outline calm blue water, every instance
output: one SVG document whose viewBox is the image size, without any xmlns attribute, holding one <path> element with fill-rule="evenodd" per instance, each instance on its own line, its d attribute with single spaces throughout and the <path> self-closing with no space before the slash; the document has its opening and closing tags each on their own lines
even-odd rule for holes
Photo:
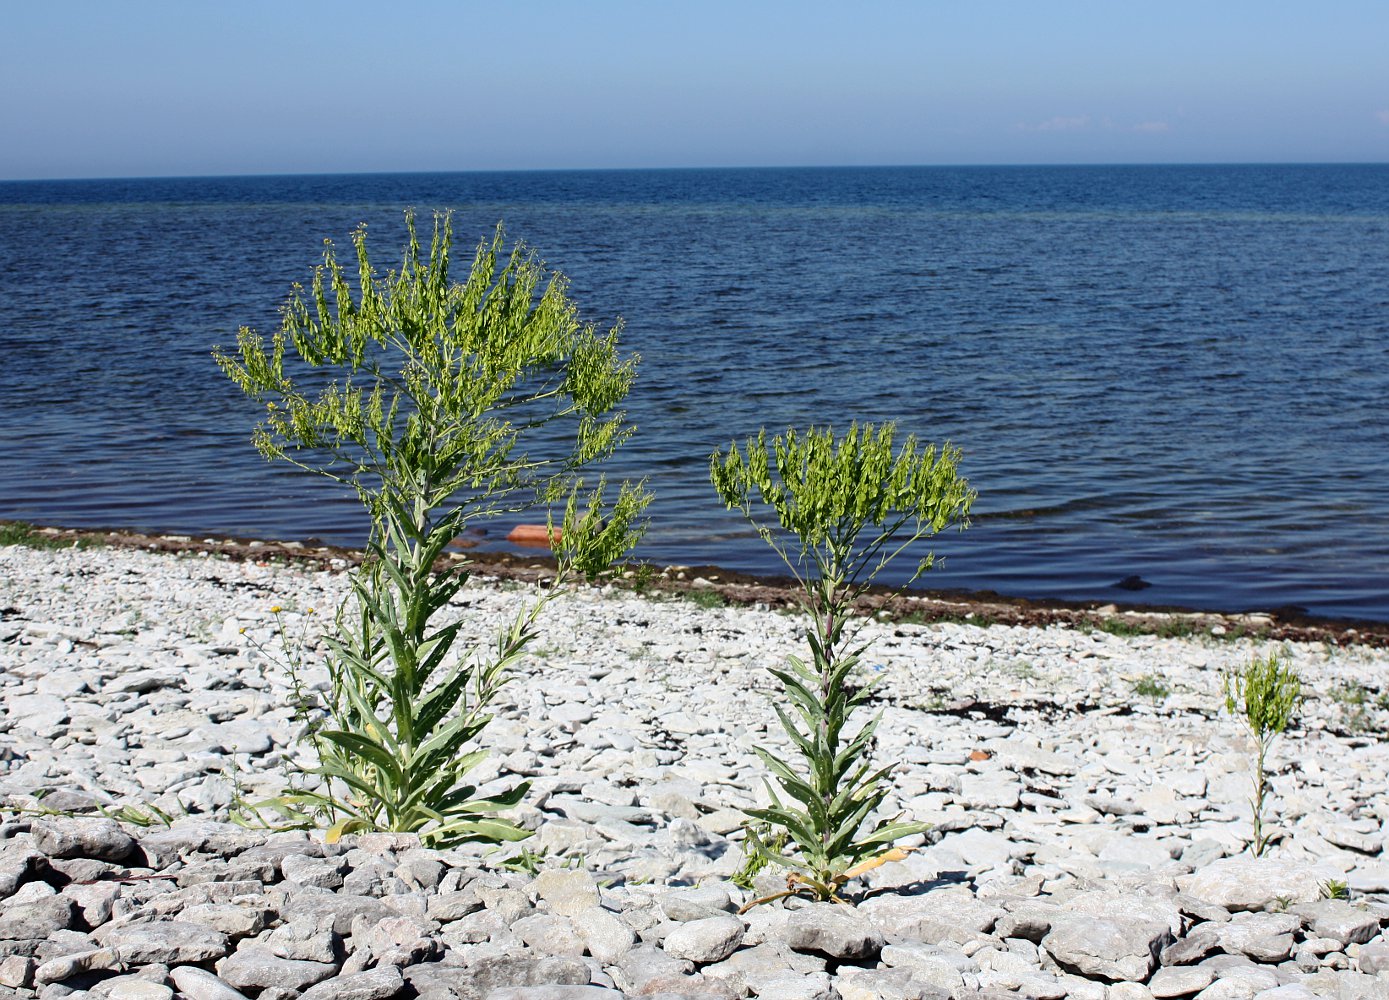
<svg viewBox="0 0 1389 1000">
<path fill-rule="evenodd" d="M 359 543 L 363 530 L 354 499 L 295 471 L 265 464 L 246 442 L 256 411 L 216 370 L 208 353 L 245 323 L 270 332 L 291 281 L 306 280 L 327 236 L 343 244 L 357 222 L 370 223 L 378 264 L 390 265 L 402 240 L 401 208 L 453 208 L 463 244 L 487 234 L 499 219 L 568 276 L 584 315 L 602 324 L 624 316 L 627 346 L 644 357 L 628 410 L 641 428 L 617 462 L 617 475 L 647 476 L 657 496 L 644 558 L 772 572 L 771 554 L 715 498 L 705 479 L 708 452 L 761 426 L 894 419 L 929 440 L 952 439 L 980 496 L 972 529 L 935 546 L 947 560 L 924 584 L 1035 597 L 1095 598 L 1235 609 L 1300 605 L 1320 614 L 1389 620 L 1389 166 L 1201 167 L 725 170 L 442 174 L 6 183 L 0 196 L 0 516 L 47 523 Z M 1112 586 L 1132 574 L 1153 584 L 1136 595 Z"/>
</svg>

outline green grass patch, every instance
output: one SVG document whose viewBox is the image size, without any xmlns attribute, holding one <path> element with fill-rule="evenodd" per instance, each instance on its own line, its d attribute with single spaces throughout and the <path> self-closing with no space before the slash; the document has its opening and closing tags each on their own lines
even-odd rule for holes
<svg viewBox="0 0 1389 1000">
<path fill-rule="evenodd" d="M 0 525 L 0 546 L 19 545 L 32 549 L 47 550 L 74 548 L 84 549 L 93 546 L 91 540 L 84 538 L 73 539 L 47 533 L 41 529 L 25 522 L 13 521 L 2 521 Z"/>
<path fill-rule="evenodd" d="M 722 608 L 728 606 L 728 601 L 724 594 L 716 590 L 710 589 L 691 589 L 683 593 L 684 599 L 702 609 L 709 609 Z"/>
<path fill-rule="evenodd" d="M 900 623 L 918 625 L 949 624 L 966 625 L 987 628 L 997 623 L 996 619 L 987 614 L 971 613 L 966 614 L 917 610 L 903 615 L 896 619 Z"/>
<path fill-rule="evenodd" d="M 1170 695 L 1170 687 L 1159 677 L 1150 673 L 1140 678 L 1133 683 L 1133 691 L 1135 695 L 1148 699 L 1156 704 Z"/>
</svg>

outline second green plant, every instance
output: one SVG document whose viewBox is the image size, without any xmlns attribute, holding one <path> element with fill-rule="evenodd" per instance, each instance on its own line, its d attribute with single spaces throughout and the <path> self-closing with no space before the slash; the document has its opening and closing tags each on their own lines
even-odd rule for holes
<svg viewBox="0 0 1389 1000">
<path fill-rule="evenodd" d="M 764 747 L 756 750 L 776 780 L 768 783 L 771 806 L 747 811 L 754 822 L 785 836 L 785 847 L 748 827 L 750 857 L 789 870 L 786 894 L 805 893 L 821 900 L 838 899 L 846 882 L 888 857 L 894 840 L 922 831 L 923 825 L 886 820 L 874 816 L 889 792 L 891 766 L 875 767 L 871 758 L 878 716 L 854 730 L 850 718 L 870 700 L 872 684 L 852 677 L 864 649 L 852 608 L 888 564 L 921 539 L 963 522 L 975 495 L 957 472 L 958 450 L 921 445 L 910 435 L 894 450 L 895 425 L 854 425 L 839 439 L 828 429 L 790 430 L 768 442 L 765 433 L 711 457 L 711 481 L 727 507 L 739 509 L 796 576 L 810 624 L 806 632 L 810 658 L 790 657 L 786 668 L 771 670 L 783 688 L 785 701 L 774 709 L 800 760 L 783 759 Z M 918 558 L 908 584 L 933 565 L 930 554 Z"/>
</svg>

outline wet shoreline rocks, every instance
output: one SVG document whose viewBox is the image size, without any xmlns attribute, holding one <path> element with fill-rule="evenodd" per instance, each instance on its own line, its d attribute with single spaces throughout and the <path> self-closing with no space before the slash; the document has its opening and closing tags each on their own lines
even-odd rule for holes
<svg viewBox="0 0 1389 1000">
<path fill-rule="evenodd" d="M 0 986 L 19 996 L 268 997 L 591 998 L 664 994 L 901 1000 L 1000 994 L 1045 998 L 1384 996 L 1389 979 L 1389 886 L 1386 712 L 1389 655 L 1371 648 L 1202 642 L 1008 626 L 870 624 L 864 674 L 877 679 L 880 759 L 899 761 L 887 810 L 933 825 L 906 860 L 870 872 L 855 908 L 791 900 L 735 911 L 780 880 L 766 871 L 749 892 L 728 881 L 741 865 L 741 809 L 763 801 L 762 770 L 752 746 L 785 747 L 767 699 L 775 694 L 766 669 L 798 645 L 796 618 L 753 608 L 710 608 L 590 588 L 556 600 L 487 732 L 483 787 L 533 786 L 512 817 L 536 835 L 507 849 L 427 850 L 411 837 L 371 834 L 330 846 L 315 835 L 231 826 L 229 806 L 279 792 L 290 763 L 305 760 L 281 638 L 303 643 L 301 684 L 325 683 L 314 637 L 347 589 L 341 573 L 117 550 L 49 551 L 0 548 Z M 1310 696 L 1295 730 L 1274 746 L 1270 857 L 1249 858 L 1249 747 L 1235 722 L 1218 713 L 1220 672 L 1277 649 L 1304 675 Z M 468 639 L 481 642 L 532 592 L 526 585 L 476 581 L 458 597 Z M 151 825 L 103 819 L 97 808 Z"/>
</svg>

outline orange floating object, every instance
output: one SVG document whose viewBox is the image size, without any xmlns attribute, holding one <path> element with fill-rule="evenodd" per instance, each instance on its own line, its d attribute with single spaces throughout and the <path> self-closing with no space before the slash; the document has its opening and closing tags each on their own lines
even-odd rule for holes
<svg viewBox="0 0 1389 1000">
<path fill-rule="evenodd" d="M 552 543 L 551 529 L 546 525 L 520 524 L 513 528 L 507 536 L 507 541 L 521 546 L 551 547 Z M 561 528 L 553 528 L 553 542 L 558 542 L 562 536 Z"/>
</svg>

